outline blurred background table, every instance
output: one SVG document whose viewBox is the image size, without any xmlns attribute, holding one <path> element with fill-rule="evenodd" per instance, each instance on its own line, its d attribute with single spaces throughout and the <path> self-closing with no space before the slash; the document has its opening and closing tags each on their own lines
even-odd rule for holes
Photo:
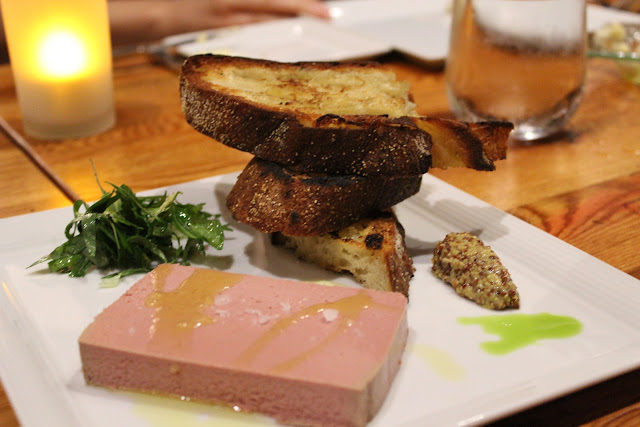
<svg viewBox="0 0 640 427">
<path fill-rule="evenodd" d="M 463 190 L 544 230 L 631 275 L 640 279 L 640 92 L 640 88 L 622 79 L 615 65 L 607 60 L 591 59 L 588 64 L 588 79 L 583 103 L 563 134 L 549 140 L 528 144 L 513 144 L 506 160 L 498 162 L 496 172 L 486 173 L 462 169 L 434 170 L 430 173 Z M 92 160 L 102 181 L 128 185 L 138 191 L 241 170 L 251 156 L 215 142 L 191 129 L 180 111 L 177 72 L 154 62 L 150 57 L 136 54 L 116 59 L 114 72 L 117 124 L 111 131 L 92 137 L 61 142 L 29 140 L 36 153 L 82 199 L 89 201 L 100 197 L 91 166 Z M 499 421 L 496 425 L 640 425 L 640 374 L 638 370 Z M 70 201 L 38 167 L 5 136 L 0 135 L 0 218 L 71 205 Z M 393 54 L 380 59 L 402 79 L 409 81 L 420 113 L 450 118 L 451 114 L 446 100 L 443 70 L 426 69 Z M 0 66 L 0 114 L 18 133 L 23 132 L 9 65 Z M 10 427 L 20 425 L 8 399 L 0 387 L 0 426 Z"/>
</svg>

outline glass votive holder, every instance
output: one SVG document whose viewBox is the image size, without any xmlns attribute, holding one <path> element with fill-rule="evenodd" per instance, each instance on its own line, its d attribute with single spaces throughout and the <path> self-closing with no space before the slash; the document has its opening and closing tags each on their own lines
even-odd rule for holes
<svg viewBox="0 0 640 427">
<path fill-rule="evenodd" d="M 115 124 L 110 33 L 106 0 L 0 0 L 11 65 L 25 133 L 33 138 L 54 140 L 83 137 L 103 132 Z"/>
</svg>

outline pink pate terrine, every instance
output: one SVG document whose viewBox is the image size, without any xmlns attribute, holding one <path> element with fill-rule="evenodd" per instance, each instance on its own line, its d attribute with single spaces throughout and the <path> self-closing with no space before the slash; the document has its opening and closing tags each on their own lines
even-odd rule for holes
<svg viewBox="0 0 640 427">
<path fill-rule="evenodd" d="M 401 294 L 227 273 L 213 270 L 164 264 L 145 276 L 95 318 L 78 339 L 86 383 L 112 388 L 134 390 L 178 396 L 230 405 L 241 409 L 266 414 L 285 424 L 308 425 L 363 425 L 376 414 L 383 402 L 399 367 L 407 336 L 406 298 Z"/>
</svg>

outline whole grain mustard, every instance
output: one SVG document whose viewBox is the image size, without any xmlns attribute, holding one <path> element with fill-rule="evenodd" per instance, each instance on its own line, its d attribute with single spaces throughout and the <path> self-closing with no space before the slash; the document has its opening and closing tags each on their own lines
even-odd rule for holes
<svg viewBox="0 0 640 427">
<path fill-rule="evenodd" d="M 449 233 L 442 241 L 437 243 L 434 252 L 432 270 L 435 276 L 452 285 L 457 294 L 469 299 L 486 308 L 496 310 L 508 308 L 519 308 L 519 296 L 516 286 L 513 282 L 508 271 L 501 263 L 494 251 L 475 236 L 467 232 L 460 232 L 456 233 Z"/>
</svg>

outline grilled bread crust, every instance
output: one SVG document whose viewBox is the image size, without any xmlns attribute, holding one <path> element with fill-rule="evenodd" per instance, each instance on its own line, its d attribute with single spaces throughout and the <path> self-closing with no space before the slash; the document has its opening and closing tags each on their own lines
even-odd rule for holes
<svg viewBox="0 0 640 427">
<path fill-rule="evenodd" d="M 281 63 L 246 58 L 211 55 L 197 55 L 187 59 L 182 68 L 180 83 L 182 108 L 188 123 L 196 130 L 234 148 L 251 153 L 263 159 L 278 163 L 306 173 L 381 175 L 419 175 L 427 172 L 430 166 L 430 137 L 404 116 L 413 112 L 414 105 L 409 101 L 407 88 L 390 73 L 371 63 Z M 370 91 L 359 90 L 353 96 L 348 86 L 354 81 L 370 87 Z M 391 95 L 377 97 L 384 85 L 392 86 Z M 258 89 L 248 90 L 234 86 L 239 78 L 249 87 Z M 370 113 L 374 103 L 379 104 L 380 115 Z M 280 102 L 270 94 L 284 92 Z M 348 82 L 341 84 L 335 82 L 348 77 Z M 393 119 L 384 114 L 389 114 L 398 116 Z"/>
<path fill-rule="evenodd" d="M 408 255 L 404 238 L 406 232 L 391 212 L 377 212 L 353 224 L 334 232 L 318 236 L 307 237 L 287 236 L 280 233 L 272 233 L 272 242 L 292 250 L 298 258 L 335 272 L 348 272 L 366 288 L 378 290 L 400 292 L 409 298 L 409 283 L 415 271 L 411 257 Z"/>
<path fill-rule="evenodd" d="M 506 158 L 509 134 L 513 128 L 513 124 L 506 122 L 481 122 L 473 123 L 430 117 L 411 118 L 419 128 L 430 134 L 432 142 L 431 152 L 432 156 L 432 168 L 446 169 L 454 167 L 465 167 L 477 170 L 490 171 L 495 170 L 495 161 Z"/>
<path fill-rule="evenodd" d="M 369 176 L 345 175 L 324 175 L 298 174 L 278 164 L 259 159 L 254 157 L 240 175 L 227 198 L 227 206 L 235 219 L 265 233 L 280 232 L 286 235 L 297 236 L 310 236 L 323 234 L 340 229 L 361 219 L 374 211 L 387 209 L 418 192 L 421 182 L 421 175 L 384 177 L 379 175 Z"/>
</svg>

